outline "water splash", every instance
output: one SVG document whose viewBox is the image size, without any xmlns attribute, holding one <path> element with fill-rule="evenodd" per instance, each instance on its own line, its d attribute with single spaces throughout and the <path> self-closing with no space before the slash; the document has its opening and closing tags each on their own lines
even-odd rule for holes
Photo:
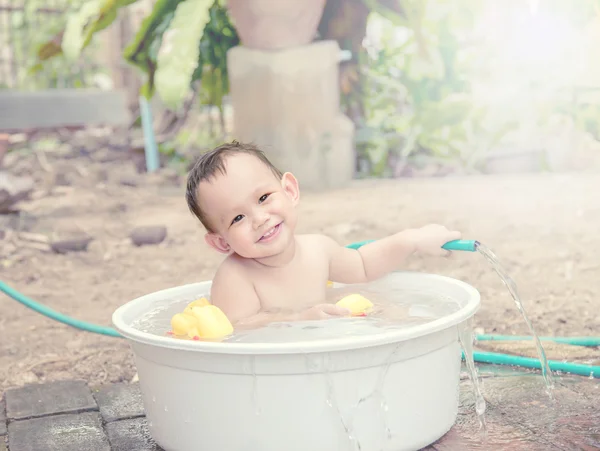
<svg viewBox="0 0 600 451">
<path fill-rule="evenodd" d="M 339 418 L 344 431 L 349 443 L 350 449 L 352 451 L 361 451 L 362 449 L 360 442 L 356 438 L 353 433 L 352 422 L 347 422 L 342 413 L 336 398 L 332 374 L 332 366 L 329 354 L 327 353 L 322 356 L 322 366 L 326 381 L 326 402 L 329 407 L 333 409 Z"/>
<path fill-rule="evenodd" d="M 249 374 L 252 378 L 252 389 L 251 400 L 254 410 L 255 415 L 260 415 L 262 411 L 260 406 L 258 392 L 258 380 L 256 372 L 256 356 L 247 356 L 243 363 L 243 370 L 244 374 Z"/>
<path fill-rule="evenodd" d="M 508 289 L 517 307 L 524 319 L 534 340 L 541 365 L 542 375 L 545 383 L 547 395 L 553 400 L 552 391 L 554 387 L 554 383 L 551 371 L 549 367 L 545 351 L 524 308 L 518 292 L 516 284 L 508 274 L 506 270 L 500 263 L 495 254 L 483 244 L 479 243 L 477 249 L 491 265 L 501 279 L 504 284 Z"/>
<path fill-rule="evenodd" d="M 474 335 L 473 337 L 472 317 L 457 326 L 459 340 L 463 349 L 468 375 L 472 385 L 475 402 L 475 408 L 480 427 L 483 433 L 484 437 L 487 437 L 487 427 L 485 419 L 486 402 L 481 392 L 479 381 L 478 372 L 474 362 L 473 351 L 473 347 Z"/>
<path fill-rule="evenodd" d="M 377 405 L 377 412 L 381 420 L 383 441 L 380 446 L 385 448 L 385 443 L 392 439 L 392 433 L 387 421 L 387 416 L 389 409 L 387 402 L 384 395 L 383 389 L 387 375 L 396 355 L 402 344 L 398 344 L 385 359 L 380 366 L 379 374 L 376 379 L 373 389 L 366 395 L 359 398 L 354 405 L 350 407 L 346 415 L 343 415 L 336 399 L 329 356 L 324 356 L 323 361 L 323 372 L 326 378 L 326 402 L 329 407 L 335 409 L 335 413 L 338 415 L 349 444 L 350 450 L 357 451 L 361 451 L 363 447 L 360 441 L 356 436 L 354 428 L 354 420 L 358 412 L 359 408 L 369 401 L 374 401 Z"/>
</svg>

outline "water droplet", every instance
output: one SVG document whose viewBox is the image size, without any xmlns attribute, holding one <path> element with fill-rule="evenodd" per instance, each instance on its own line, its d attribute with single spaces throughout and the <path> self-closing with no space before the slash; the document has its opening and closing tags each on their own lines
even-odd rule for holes
<svg viewBox="0 0 600 451">
<path fill-rule="evenodd" d="M 165 413 L 166 412 L 168 412 L 168 409 L 166 405 L 164 408 Z"/>
<path fill-rule="evenodd" d="M 152 402 L 156 402 L 156 398 L 154 395 L 152 398 Z"/>
<path fill-rule="evenodd" d="M 484 399 L 483 398 L 479 398 L 476 402 L 476 411 L 478 415 L 483 415 L 485 412 L 486 408 L 486 404 Z"/>
<path fill-rule="evenodd" d="M 306 354 L 305 357 L 306 364 L 306 368 L 308 373 L 316 373 L 320 372 L 319 369 L 319 359 L 313 355 L 309 354 Z"/>
</svg>

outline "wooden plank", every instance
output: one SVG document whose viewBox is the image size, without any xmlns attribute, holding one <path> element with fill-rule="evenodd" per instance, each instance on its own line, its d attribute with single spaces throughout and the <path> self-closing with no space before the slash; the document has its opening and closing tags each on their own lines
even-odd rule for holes
<svg viewBox="0 0 600 451">
<path fill-rule="evenodd" d="M 126 92 L 121 90 L 106 91 L 91 89 L 53 89 L 49 90 L 31 92 L 9 91 L 0 91 L 0 131 L 14 132 L 25 129 L 50 128 L 73 126 L 101 125 L 106 126 L 123 126 L 129 124 L 130 116 L 127 104 Z"/>
</svg>

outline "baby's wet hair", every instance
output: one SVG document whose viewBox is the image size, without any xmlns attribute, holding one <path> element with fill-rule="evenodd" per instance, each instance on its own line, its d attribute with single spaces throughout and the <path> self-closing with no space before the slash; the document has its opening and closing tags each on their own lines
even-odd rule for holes
<svg viewBox="0 0 600 451">
<path fill-rule="evenodd" d="M 283 173 L 271 163 L 262 150 L 252 143 L 242 143 L 235 140 L 230 143 L 225 143 L 201 155 L 197 160 L 190 171 L 187 179 L 186 198 L 188 209 L 196 216 L 209 233 L 213 231 L 208 221 L 206 214 L 201 209 L 199 203 L 199 187 L 201 182 L 209 180 L 218 173 L 226 175 L 225 158 L 229 156 L 243 153 L 253 155 L 266 165 L 273 173 L 277 178 L 281 179 Z"/>
</svg>

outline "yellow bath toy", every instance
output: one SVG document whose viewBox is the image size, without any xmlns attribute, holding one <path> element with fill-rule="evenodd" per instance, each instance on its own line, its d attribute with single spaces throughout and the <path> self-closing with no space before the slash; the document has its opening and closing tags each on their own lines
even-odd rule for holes
<svg viewBox="0 0 600 451">
<path fill-rule="evenodd" d="M 177 313 L 172 317 L 171 322 L 172 331 L 174 335 L 181 336 L 188 336 L 191 338 L 198 335 L 198 322 L 196 317 L 190 314 L 186 313 Z"/>
<path fill-rule="evenodd" d="M 333 282 L 331 281 L 327 281 L 327 285 L 325 285 L 329 288 L 333 287 Z"/>
<path fill-rule="evenodd" d="M 201 307 L 195 307 L 191 308 L 192 314 L 196 319 L 198 324 L 198 336 L 201 338 L 210 338 L 208 339 L 220 338 L 230 334 L 233 332 L 233 327 L 231 323 L 224 313 L 217 307 L 212 305 L 211 305 Z"/>
<path fill-rule="evenodd" d="M 372 302 L 371 302 L 360 294 L 351 294 L 339 300 L 335 305 L 349 309 L 351 312 L 352 316 L 366 316 L 366 314 L 373 306 Z"/>
<path fill-rule="evenodd" d="M 202 307 L 210 305 L 210 303 L 207 298 L 203 297 L 199 298 L 199 299 L 195 300 L 189 304 L 188 304 L 184 310 L 184 314 L 185 313 L 191 314 L 191 309 L 194 307 Z"/>
<path fill-rule="evenodd" d="M 168 333 L 181 337 L 188 337 L 198 341 L 200 338 L 215 339 L 225 337 L 233 332 L 233 326 L 226 316 L 218 307 L 211 305 L 207 298 L 203 297 L 188 304 L 182 313 L 177 313 L 172 317 L 171 322 L 172 332 Z"/>
</svg>

